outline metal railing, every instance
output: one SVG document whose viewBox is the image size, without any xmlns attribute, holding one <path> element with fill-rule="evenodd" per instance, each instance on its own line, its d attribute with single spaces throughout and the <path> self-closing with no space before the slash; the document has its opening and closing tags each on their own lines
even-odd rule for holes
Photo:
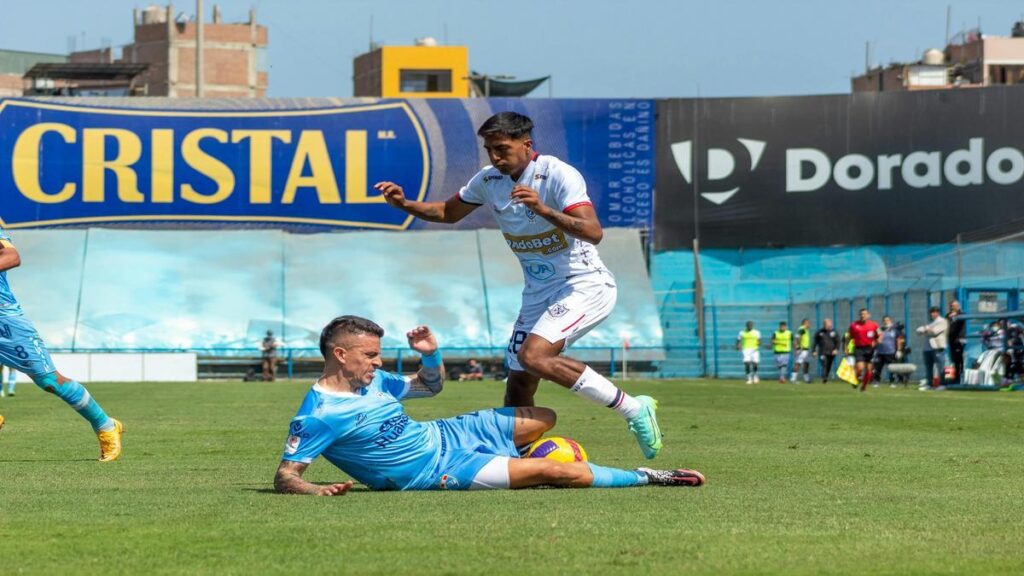
<svg viewBox="0 0 1024 576">
<path fill-rule="evenodd" d="M 646 346 L 629 347 L 575 346 L 569 349 L 568 353 L 583 360 L 607 362 L 610 377 L 615 377 L 628 370 L 629 364 L 644 363 L 659 361 L 664 350 L 660 347 Z M 240 363 L 254 362 L 261 357 L 262 349 L 257 347 L 162 348 L 77 348 L 49 348 L 52 353 L 134 354 L 153 353 L 194 353 L 200 356 L 212 357 L 221 362 L 237 359 Z M 452 359 L 474 359 L 504 361 L 506 346 L 477 347 L 439 347 L 442 354 Z M 296 362 L 303 360 L 315 361 L 321 357 L 319 348 L 301 347 L 280 347 L 278 351 L 277 360 L 284 361 L 289 379 L 294 375 Z M 417 353 L 406 347 L 381 347 L 382 359 L 395 363 L 396 371 L 403 372 L 406 361 L 417 357 Z"/>
</svg>

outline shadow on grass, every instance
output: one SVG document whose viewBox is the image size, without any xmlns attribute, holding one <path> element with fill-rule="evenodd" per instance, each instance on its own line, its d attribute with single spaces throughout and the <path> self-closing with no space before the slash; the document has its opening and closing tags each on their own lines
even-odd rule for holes
<svg viewBox="0 0 1024 576">
<path fill-rule="evenodd" d="M 73 462 L 97 462 L 96 458 L 80 458 L 76 459 L 0 459 L 0 463 L 31 463 L 54 462 L 62 462 L 66 463 Z"/>
<path fill-rule="evenodd" d="M 285 495 L 279 493 L 271 487 L 255 487 L 249 486 L 240 489 L 245 492 L 252 492 L 264 494 L 281 495 Z M 349 489 L 348 493 L 367 492 L 374 492 L 365 486 L 355 485 Z"/>
</svg>

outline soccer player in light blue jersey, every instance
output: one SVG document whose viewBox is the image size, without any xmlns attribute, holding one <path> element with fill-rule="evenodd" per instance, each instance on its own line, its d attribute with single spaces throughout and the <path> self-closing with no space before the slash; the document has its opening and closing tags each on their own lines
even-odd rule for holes
<svg viewBox="0 0 1024 576">
<path fill-rule="evenodd" d="M 5 378 L 0 378 L 0 397 L 4 397 L 5 393 L 3 389 L 3 382 L 6 381 L 7 388 L 6 391 L 6 396 L 15 397 L 17 375 L 17 371 L 4 365 L 1 372 L 5 375 Z"/>
<path fill-rule="evenodd" d="M 122 437 L 124 428 L 121 422 L 109 417 L 81 384 L 60 374 L 54 366 L 48 351 L 31 322 L 23 315 L 22 310 L 11 290 L 7 280 L 7 271 L 21 265 L 20 254 L 12 244 L 10 236 L 0 227 L 0 362 L 26 374 L 42 389 L 58 396 L 89 422 L 98 437 L 100 448 L 100 461 L 107 462 L 115 460 L 120 456 L 122 449 Z M 0 428 L 4 418 L 0 417 Z"/>
<path fill-rule="evenodd" d="M 705 477 L 693 470 L 613 469 L 585 462 L 563 463 L 540 458 L 519 459 L 520 451 L 553 427 L 557 416 L 551 409 L 537 407 L 497 408 L 424 423 L 406 416 L 401 400 L 434 396 L 442 390 L 445 372 L 435 335 L 424 325 L 407 332 L 409 347 L 422 355 L 420 370 L 412 377 L 382 371 L 380 339 L 385 331 L 372 321 L 354 316 L 341 316 L 331 321 L 321 332 L 320 347 L 325 359 L 325 371 L 309 391 L 290 426 L 282 460 L 273 481 L 277 492 L 318 495 L 343 495 L 352 487 L 353 481 L 323 485 L 309 483 L 301 477 L 311 462 L 319 455 L 372 490 L 493 489 L 522 488 L 544 485 L 572 487 L 622 487 L 647 485 L 700 486 Z"/>
</svg>

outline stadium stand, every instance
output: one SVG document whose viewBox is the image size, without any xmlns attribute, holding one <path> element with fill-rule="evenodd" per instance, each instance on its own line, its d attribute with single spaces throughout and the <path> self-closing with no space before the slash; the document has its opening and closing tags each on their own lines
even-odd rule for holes
<svg viewBox="0 0 1024 576">
<path fill-rule="evenodd" d="M 403 233 L 369 232 L 307 235 L 270 231 L 172 231 L 92 229 L 16 231 L 17 242 L 24 259 L 34 264 L 18 270 L 17 289 L 26 310 L 54 351 L 75 352 L 190 350 L 202 354 L 200 376 L 238 377 L 258 361 L 258 344 L 266 330 L 271 329 L 285 341 L 281 356 L 295 360 L 300 374 L 315 371 L 319 330 L 325 317 L 348 312 L 375 318 L 389 331 L 384 343 L 392 362 L 398 362 L 404 331 L 422 322 L 435 328 L 450 357 L 500 357 L 519 306 L 522 271 L 496 230 Z M 616 274 L 620 289 L 618 305 L 610 318 L 590 334 L 574 354 L 613 368 L 625 337 L 630 343 L 631 369 L 639 371 L 662 359 L 662 337 L 656 304 L 646 272 L 639 234 L 636 230 L 608 229 L 601 246 L 604 259 Z M 57 283 L 53 271 L 61 271 Z"/>
</svg>

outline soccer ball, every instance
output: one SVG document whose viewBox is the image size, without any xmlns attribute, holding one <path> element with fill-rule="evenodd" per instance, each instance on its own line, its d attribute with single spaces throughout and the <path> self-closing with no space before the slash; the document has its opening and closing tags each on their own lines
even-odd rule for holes
<svg viewBox="0 0 1024 576">
<path fill-rule="evenodd" d="M 525 457 L 530 458 L 545 458 L 565 463 L 578 462 L 586 462 L 588 459 L 586 452 L 577 442 L 571 439 L 562 437 L 550 437 L 543 438 L 533 443 L 528 449 Z"/>
</svg>

